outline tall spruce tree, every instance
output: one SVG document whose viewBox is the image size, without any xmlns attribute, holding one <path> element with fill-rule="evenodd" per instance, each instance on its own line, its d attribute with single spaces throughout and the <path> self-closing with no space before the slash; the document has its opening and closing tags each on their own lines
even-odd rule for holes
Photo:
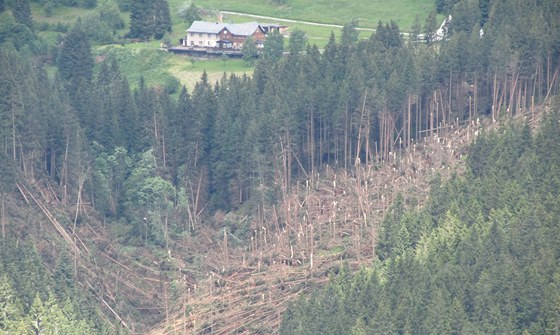
<svg viewBox="0 0 560 335">
<path fill-rule="evenodd" d="M 138 0 L 131 3 L 130 8 L 131 11 L 130 16 L 130 27 L 129 36 L 132 38 L 149 39 L 153 33 L 154 13 L 154 9 L 153 2 L 149 0 Z"/>
<path fill-rule="evenodd" d="M 29 0 L 16 0 L 13 5 L 12 9 L 13 15 L 18 23 L 24 24 L 31 29 L 33 29 L 33 22 L 32 15 L 30 7 Z"/>
<path fill-rule="evenodd" d="M 152 37 L 160 39 L 164 36 L 166 32 L 172 32 L 172 27 L 168 1 L 166 0 L 157 0 L 153 1 L 147 0 L 139 0 L 131 3 L 130 26 L 129 36 L 133 38 L 138 38 L 146 40 Z"/>
<path fill-rule="evenodd" d="M 241 50 L 242 52 L 242 58 L 247 64 L 252 65 L 257 58 L 258 56 L 258 51 L 253 39 L 250 35 L 245 41 L 243 45 Z"/>
<path fill-rule="evenodd" d="M 282 56 L 284 51 L 284 37 L 278 31 L 274 31 L 268 35 L 264 43 L 263 54 L 263 58 L 267 61 L 275 62 L 279 60 Z"/>
<path fill-rule="evenodd" d="M 83 105 L 83 101 L 88 100 L 81 94 L 89 94 L 93 75 L 94 62 L 91 52 L 91 47 L 88 39 L 79 21 L 63 40 L 63 45 L 59 53 L 57 60 L 57 64 L 61 77 L 66 80 L 66 85 L 71 101 L 79 114 L 84 112 L 84 108 L 89 106 Z"/>
<path fill-rule="evenodd" d="M 156 0 L 154 3 L 154 37 L 159 40 L 164 36 L 166 32 L 172 32 L 172 27 L 169 6 L 167 0 Z"/>
</svg>

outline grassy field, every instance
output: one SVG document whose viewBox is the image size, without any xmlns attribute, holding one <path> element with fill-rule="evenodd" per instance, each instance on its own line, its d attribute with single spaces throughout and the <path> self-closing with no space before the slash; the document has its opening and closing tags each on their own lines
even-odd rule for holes
<svg viewBox="0 0 560 335">
<path fill-rule="evenodd" d="M 375 28 L 379 20 L 386 22 L 393 20 L 398 23 L 403 31 L 409 30 L 417 13 L 423 21 L 434 7 L 434 0 L 286 0 L 286 5 L 282 6 L 275 5 L 272 1 L 254 0 L 196 0 L 195 5 L 203 7 L 230 11 L 234 11 L 267 16 L 307 21 L 343 25 L 354 19 L 358 20 L 359 26 Z M 185 0 L 169 0 L 171 8 L 176 10 Z"/>
<path fill-rule="evenodd" d="M 186 56 L 175 55 L 158 49 L 150 43 L 137 43 L 124 46 L 119 46 L 115 45 L 96 48 L 94 52 L 97 61 L 103 60 L 107 57 L 114 57 L 118 60 L 121 71 L 126 75 L 132 88 L 137 86 L 142 76 L 149 86 L 163 86 L 169 80 L 172 74 L 176 78 L 191 91 L 202 75 L 205 70 L 209 79 L 212 84 L 219 80 L 225 73 L 229 74 L 234 73 L 238 75 L 246 74 L 251 75 L 254 68 L 247 66 L 241 59 L 199 59 Z"/>
<path fill-rule="evenodd" d="M 242 59 L 229 59 L 225 60 L 219 59 L 194 59 L 194 64 L 189 56 L 173 56 L 168 58 L 167 64 L 169 72 L 179 79 L 183 85 L 185 85 L 191 92 L 204 71 L 206 71 L 210 82 L 213 83 L 220 80 L 224 73 L 231 74 L 235 74 L 241 76 L 244 74 L 251 75 L 253 71 L 253 68 L 248 66 Z"/>
</svg>

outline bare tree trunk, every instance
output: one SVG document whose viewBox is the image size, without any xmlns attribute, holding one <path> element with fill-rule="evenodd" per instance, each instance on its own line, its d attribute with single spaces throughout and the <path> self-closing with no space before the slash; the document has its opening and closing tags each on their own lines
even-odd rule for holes
<svg viewBox="0 0 560 335">
<path fill-rule="evenodd" d="M 64 157 L 62 173 L 61 177 L 62 195 L 62 203 L 65 207 L 66 206 L 67 202 L 67 194 L 68 172 L 68 160 L 69 142 L 70 140 L 68 135 L 65 148 L 65 153 Z"/>
<path fill-rule="evenodd" d="M 519 75 L 520 74 L 516 73 L 515 74 L 512 78 L 512 82 L 510 90 L 510 94 L 508 110 L 508 116 L 510 117 L 514 115 L 515 115 L 515 95 L 517 88 L 517 84 Z"/>
<path fill-rule="evenodd" d="M 556 85 L 559 69 L 557 68 L 554 73 L 553 77 L 550 83 L 550 85 L 547 90 L 547 94 L 546 95 L 545 100 L 547 100 L 553 90 L 554 86 Z"/>
<path fill-rule="evenodd" d="M 430 114 L 430 135 L 433 133 L 434 129 L 434 121 L 435 117 L 437 117 L 438 110 L 437 95 L 437 91 L 435 91 L 433 92 L 432 101 L 432 110 Z"/>
<path fill-rule="evenodd" d="M 78 193 L 77 195 L 76 208 L 74 220 L 73 225 L 72 234 L 75 235 L 75 233 L 77 222 L 78 217 L 80 212 L 81 201 L 81 197 L 83 186 L 85 182 L 85 174 L 82 170 L 82 172 L 79 177 Z"/>
<path fill-rule="evenodd" d="M 499 85 L 497 81 L 497 70 L 495 70 L 493 82 L 493 86 L 492 103 L 492 121 L 495 122 L 497 118 L 496 117 L 496 109 L 498 108 L 497 104 L 498 86 Z"/>
<path fill-rule="evenodd" d="M 356 146 L 356 156 L 354 164 L 357 166 L 361 163 L 360 160 L 360 156 L 362 137 L 362 132 L 363 127 L 368 125 L 364 125 L 364 118 L 366 106 L 367 96 L 367 90 L 364 95 L 364 97 L 362 107 L 359 124 L 358 125 L 358 136 Z"/>
<path fill-rule="evenodd" d="M 421 127 L 422 122 L 421 121 L 421 103 L 422 101 L 421 96 L 418 92 L 417 94 L 417 98 L 415 112 L 415 119 L 416 117 L 415 123 L 416 127 L 415 128 L 415 137 L 418 141 L 420 131 L 422 130 Z"/>
<path fill-rule="evenodd" d="M 478 115 L 478 79 L 477 74 L 475 71 L 474 89 L 474 114 L 477 115 Z"/>
<path fill-rule="evenodd" d="M 162 140 L 162 149 L 163 167 L 166 168 L 166 153 L 165 136 L 163 135 L 161 136 Z"/>
<path fill-rule="evenodd" d="M 406 133 L 405 131 L 406 137 L 405 142 L 407 147 L 411 147 L 411 117 L 412 109 L 411 111 L 412 105 L 412 98 L 411 94 L 408 94 L 407 107 L 407 120 L 406 124 L 407 128 Z"/>
<path fill-rule="evenodd" d="M 13 94 L 12 92 L 12 106 L 11 110 L 12 114 L 12 152 L 14 161 L 16 161 L 17 157 L 16 152 L 17 152 L 16 147 L 16 130 L 15 117 L 15 113 L 14 108 L 15 110 L 13 99 L 14 101 Z"/>
<path fill-rule="evenodd" d="M 347 169 L 349 160 L 349 154 L 348 150 L 349 136 L 348 131 L 349 127 L 348 108 L 348 102 L 346 102 L 345 113 L 345 117 L 344 138 L 344 153 L 343 151 L 344 159 L 344 169 Z"/>
<path fill-rule="evenodd" d="M 2 230 L 2 240 L 4 243 L 5 237 L 5 223 L 6 225 L 5 218 L 5 197 L 4 193 L 2 193 L 0 194 L 1 202 L 0 219 Z"/>
</svg>

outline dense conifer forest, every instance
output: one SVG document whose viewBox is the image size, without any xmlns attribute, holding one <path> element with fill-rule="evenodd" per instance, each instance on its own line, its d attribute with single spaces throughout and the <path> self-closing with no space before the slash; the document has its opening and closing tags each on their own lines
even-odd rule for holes
<svg viewBox="0 0 560 335">
<path fill-rule="evenodd" d="M 356 28 L 356 22 L 347 23 L 338 39 L 333 34 L 324 49 L 302 44 L 300 32 L 286 40 L 280 34 L 268 40 L 251 76 L 225 75 L 215 83 L 204 74 L 193 90 L 128 82 L 117 57 L 93 58 L 92 49 L 96 44 L 86 23 L 79 20 L 53 46 L 38 37 L 28 0 L 0 1 L 0 215 L 2 234 L 0 273 L 0 333 L 50 332 L 49 327 L 69 327 L 61 333 L 106 333 L 143 331 L 186 304 L 178 283 L 201 275 L 194 269 L 204 256 L 192 247 L 215 241 L 240 246 L 254 244 L 267 208 L 273 208 L 278 232 L 289 227 L 288 214 L 276 214 L 276 206 L 300 185 L 326 171 L 351 172 L 359 166 L 379 168 L 430 136 L 445 136 L 450 129 L 485 121 L 505 123 L 500 132 L 480 135 L 468 153 L 466 174 L 447 181 L 435 181 L 427 205 L 411 212 L 398 197 L 378 232 L 374 266 L 354 275 L 344 266 L 326 288 L 298 301 L 287 311 L 280 331 L 286 334 L 361 333 L 557 333 L 559 328 L 558 217 L 559 161 L 558 102 L 552 103 L 560 90 L 560 2 L 553 0 L 483 0 L 437 1 L 429 18 L 419 18 L 406 36 L 394 22 L 379 22 L 376 31 L 366 38 Z M 130 38 L 160 38 L 171 29 L 167 1 L 135 1 L 130 9 Z M 507 119 L 522 115 L 531 120 L 545 106 L 552 111 L 533 135 L 528 125 L 508 124 Z M 436 13 L 453 15 L 444 39 L 436 36 Z M 175 267 L 173 253 L 189 254 L 188 264 Z M 96 1 L 81 1 L 57 6 L 99 7 Z M 101 276 L 111 266 L 121 266 L 110 280 Z M 136 17 L 148 11 L 155 20 Z"/>
</svg>

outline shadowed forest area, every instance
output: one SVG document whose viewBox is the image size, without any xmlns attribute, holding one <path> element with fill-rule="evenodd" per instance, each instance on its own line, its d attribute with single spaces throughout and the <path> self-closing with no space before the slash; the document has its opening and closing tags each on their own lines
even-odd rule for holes
<svg viewBox="0 0 560 335">
<path fill-rule="evenodd" d="M 2 236 L 0 271 L 0 303 L 6 312 L 0 316 L 0 332 L 23 334 L 68 326 L 66 334 L 162 333 L 184 332 L 313 334 L 318 333 L 503 333 L 556 334 L 559 328 L 558 265 L 558 105 L 560 58 L 560 3 L 556 1 L 438 0 L 426 22 L 418 20 L 407 38 L 394 22 L 382 23 L 369 38 L 359 38 L 354 21 L 344 27 L 338 40 L 333 34 L 324 49 L 279 36 L 268 40 L 251 76 L 226 75 L 212 83 L 205 72 L 193 90 L 128 82 L 116 56 L 94 58 L 87 23 L 78 20 L 55 46 L 38 37 L 27 0 L 0 1 L 0 217 Z M 163 0 L 145 10 L 158 13 L 160 21 L 148 22 L 131 14 L 131 38 L 162 38 L 169 29 L 169 8 Z M 227 314 L 227 299 L 218 299 L 236 284 L 241 314 Z M 436 13 L 453 15 L 445 39 L 436 38 Z M 268 321 L 262 325 L 234 324 L 244 318 Z M 198 302 L 210 311 L 196 320 Z M 274 301 L 273 286 L 285 300 Z M 98 5 L 85 1 L 75 4 L 86 7 Z M 281 314 L 298 295 L 303 297 Z M 292 274 L 294 281 L 289 285 L 283 281 Z"/>
</svg>

